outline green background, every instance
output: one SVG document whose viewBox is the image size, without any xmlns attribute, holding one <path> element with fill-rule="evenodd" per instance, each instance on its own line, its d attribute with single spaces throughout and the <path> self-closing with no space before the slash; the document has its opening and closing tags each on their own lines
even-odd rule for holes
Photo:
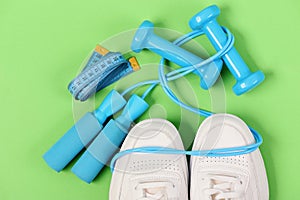
<svg viewBox="0 0 300 200">
<path fill-rule="evenodd" d="M 92 200 L 107 199 L 111 174 L 107 167 L 90 186 L 79 180 L 70 170 L 70 165 L 59 174 L 50 169 L 41 158 L 44 153 L 74 122 L 72 98 L 66 88 L 68 83 L 77 73 L 81 63 L 97 43 L 123 31 L 136 28 L 145 19 L 149 19 L 159 26 L 176 30 L 184 33 L 190 31 L 187 23 L 190 17 L 208 5 L 215 3 L 220 6 L 222 12 L 218 22 L 226 26 L 235 34 L 237 48 L 252 70 L 262 69 L 266 76 L 265 82 L 250 93 L 238 97 L 234 95 L 231 89 L 235 81 L 227 70 L 222 71 L 222 75 L 226 91 L 226 111 L 238 116 L 262 133 L 264 143 L 261 148 L 268 174 L 271 200 L 292 199 L 298 191 L 300 160 L 298 155 L 300 139 L 299 133 L 300 125 L 300 104 L 299 85 L 300 61 L 298 56 L 300 43 L 299 37 L 300 33 L 300 2 L 296 0 L 275 1 L 267 0 L 222 0 L 209 1 L 157 0 L 148 1 L 142 0 L 110 1 L 89 0 L 85 1 L 31 0 L 0 0 L 0 126 L 0 200 L 32 199 L 57 200 L 85 199 Z M 158 88 L 153 93 L 149 102 L 165 104 L 169 119 L 177 125 L 180 113 L 176 105 L 171 103 Z M 209 109 L 209 94 L 199 89 L 202 105 Z M 144 61 L 141 53 L 138 58 L 142 64 L 151 61 L 158 62 L 158 56 L 148 56 L 146 52 Z M 109 88 L 96 95 L 96 105 L 103 97 L 109 90 Z M 192 87 L 198 90 L 198 81 L 191 76 Z M 207 41 L 203 38 L 203 44 L 207 46 L 209 53 L 213 52 Z M 147 118 L 147 114 L 142 118 Z"/>
</svg>

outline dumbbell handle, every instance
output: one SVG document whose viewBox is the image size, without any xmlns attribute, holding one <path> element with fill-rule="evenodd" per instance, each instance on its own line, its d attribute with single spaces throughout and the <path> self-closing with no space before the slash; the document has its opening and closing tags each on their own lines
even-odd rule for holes
<svg viewBox="0 0 300 200">
<path fill-rule="evenodd" d="M 226 54 L 222 57 L 228 68 L 235 78 L 238 80 L 242 79 L 247 75 L 251 73 L 248 67 L 239 54 L 235 48 L 236 47 L 232 47 L 232 49 Z M 227 41 L 227 37 L 221 26 L 220 26 L 216 20 L 212 20 L 203 27 L 203 31 L 211 42 L 214 47 L 217 51 L 221 50 L 223 48 Z"/>
<path fill-rule="evenodd" d="M 182 48 L 177 46 L 170 42 L 160 37 L 155 34 L 151 34 L 147 39 L 148 43 L 146 44 L 146 48 L 163 57 L 170 61 L 171 61 L 179 65 L 179 66 L 186 67 L 193 65 L 195 65 L 200 63 L 204 60 L 203 59 L 197 56 Z"/>
</svg>

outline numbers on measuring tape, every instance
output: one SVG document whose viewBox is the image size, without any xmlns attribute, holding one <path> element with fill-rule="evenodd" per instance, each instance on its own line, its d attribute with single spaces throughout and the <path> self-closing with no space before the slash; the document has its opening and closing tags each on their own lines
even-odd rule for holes
<svg viewBox="0 0 300 200">
<path fill-rule="evenodd" d="M 81 99 L 86 97 L 86 94 L 90 94 L 90 91 L 95 90 L 97 89 L 97 85 L 101 84 L 106 76 L 109 74 L 119 66 L 122 64 L 127 63 L 127 62 L 120 53 L 114 53 L 110 52 L 104 56 L 98 55 L 94 53 L 86 66 L 82 72 L 81 74 L 80 74 L 70 83 L 69 88 L 70 91 L 76 99 Z"/>
</svg>

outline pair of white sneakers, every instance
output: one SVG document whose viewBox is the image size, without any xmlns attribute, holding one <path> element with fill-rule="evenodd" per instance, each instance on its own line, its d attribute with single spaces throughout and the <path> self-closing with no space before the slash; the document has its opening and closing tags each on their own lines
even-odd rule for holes
<svg viewBox="0 0 300 200">
<path fill-rule="evenodd" d="M 116 162 L 111 182 L 109 200 L 220 200 L 265 200 L 269 199 L 268 185 L 266 173 L 263 160 L 260 153 L 259 148 L 251 153 L 237 156 L 221 157 L 191 156 L 189 170 L 188 168 L 186 155 L 164 154 L 156 154 L 134 153 L 119 158 Z M 253 144 L 255 140 L 251 132 L 247 126 L 242 120 L 235 116 L 227 114 L 216 114 L 204 120 L 199 129 L 195 138 L 192 150 L 204 150 L 231 147 L 242 146 Z M 162 119 L 150 119 L 141 122 L 134 126 L 126 138 L 121 148 L 121 151 L 142 147 L 156 146 L 184 150 L 183 144 L 177 129 L 169 121 Z"/>
</svg>

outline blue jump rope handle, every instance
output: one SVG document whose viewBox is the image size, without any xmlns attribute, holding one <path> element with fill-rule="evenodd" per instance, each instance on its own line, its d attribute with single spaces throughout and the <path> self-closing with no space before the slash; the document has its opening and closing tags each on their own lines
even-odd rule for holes
<svg viewBox="0 0 300 200">
<path fill-rule="evenodd" d="M 104 166 L 109 163 L 114 154 L 118 151 L 119 147 L 122 143 L 126 136 L 132 122 L 146 111 L 149 105 L 141 98 L 134 94 L 129 100 L 122 113 L 116 120 L 111 119 L 101 132 L 94 140 L 88 148 L 72 168 L 72 172 L 78 176 L 79 178 L 88 183 L 92 182 Z"/>
<path fill-rule="evenodd" d="M 88 141 L 92 140 L 98 133 L 102 129 L 102 125 L 98 121 L 92 113 L 86 113 L 73 127 L 66 132 L 64 136 L 57 141 L 44 155 L 43 157 L 47 164 L 53 169 L 58 172 L 62 170 L 84 147 L 84 146 L 88 144 Z"/>
<path fill-rule="evenodd" d="M 70 129 L 43 155 L 43 157 L 47 164 L 53 169 L 58 172 L 62 170 L 88 143 L 90 143 L 101 130 L 103 128 L 103 124 L 107 117 L 111 115 L 119 110 L 126 104 L 126 100 L 117 92 L 113 89 L 106 97 L 103 101 L 99 108 L 92 113 L 88 112 Z"/>
</svg>

